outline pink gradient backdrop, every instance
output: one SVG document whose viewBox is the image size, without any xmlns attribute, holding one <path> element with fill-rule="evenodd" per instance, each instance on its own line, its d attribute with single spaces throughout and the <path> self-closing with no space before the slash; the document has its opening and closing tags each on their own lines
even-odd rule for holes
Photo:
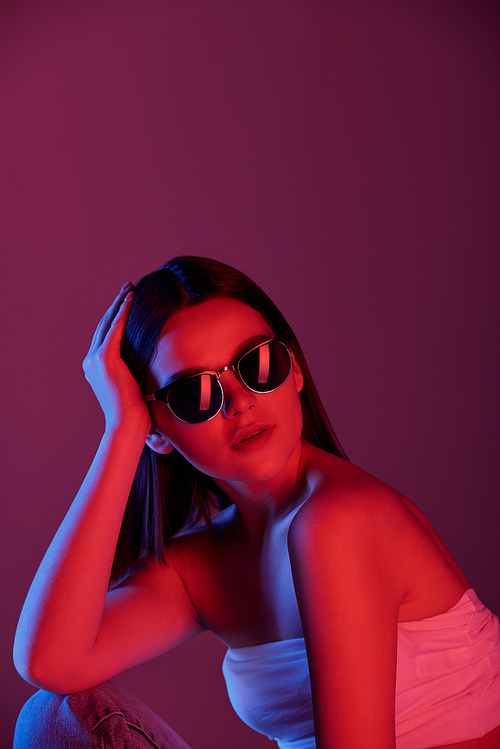
<svg viewBox="0 0 500 749">
<path fill-rule="evenodd" d="M 90 461 L 102 428 L 102 417 L 81 372 L 81 362 L 98 319 L 124 281 L 136 279 L 177 253 L 202 254 L 232 263 L 261 283 L 283 310 L 301 339 L 331 418 L 350 458 L 416 500 L 438 528 L 483 601 L 499 612 L 498 306 L 500 74 L 498 5 L 484 0 L 353 0 L 337 3 L 290 0 L 176 0 L 49 0 L 45 3 L 4 1 L 0 9 L 0 174 L 3 253 L 2 378 L 3 423 L 1 685 L 0 747 L 9 747 L 16 714 L 31 691 L 11 666 L 11 647 L 17 616 L 33 574 Z M 117 679 L 170 721 L 195 749 L 270 747 L 268 740 L 247 730 L 230 711 L 219 670 L 224 648 L 210 635 L 205 635 Z"/>
</svg>

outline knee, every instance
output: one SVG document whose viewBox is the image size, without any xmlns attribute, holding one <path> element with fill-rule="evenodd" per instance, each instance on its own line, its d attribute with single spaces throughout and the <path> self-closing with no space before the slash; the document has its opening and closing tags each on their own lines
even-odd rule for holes
<svg viewBox="0 0 500 749">
<path fill-rule="evenodd" d="M 76 746 L 86 749 L 91 746 L 88 732 L 84 723 L 68 706 L 68 696 L 38 691 L 27 701 L 20 712 L 16 726 L 13 749 L 64 749 Z"/>
<path fill-rule="evenodd" d="M 97 746 L 134 747 L 166 746 L 172 749 L 189 749 L 188 745 L 152 711 L 134 697 L 108 681 L 82 692 L 66 695 L 61 695 L 40 691 L 33 695 L 21 710 L 16 729 L 13 749 L 90 749 Z"/>
</svg>

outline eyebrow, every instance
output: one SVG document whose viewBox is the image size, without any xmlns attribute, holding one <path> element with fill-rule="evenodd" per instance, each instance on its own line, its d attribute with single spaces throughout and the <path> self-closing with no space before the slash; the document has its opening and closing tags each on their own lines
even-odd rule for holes
<svg viewBox="0 0 500 749">
<path fill-rule="evenodd" d="M 266 341 L 272 340 L 275 336 L 271 336 L 263 334 L 258 334 L 246 339 L 237 348 L 231 360 L 231 364 L 239 358 L 245 353 L 249 351 L 256 346 Z M 205 372 L 211 372 L 217 370 L 209 370 L 198 367 L 190 367 L 174 373 L 162 387 L 162 389 L 171 385 L 180 379 Z"/>
</svg>

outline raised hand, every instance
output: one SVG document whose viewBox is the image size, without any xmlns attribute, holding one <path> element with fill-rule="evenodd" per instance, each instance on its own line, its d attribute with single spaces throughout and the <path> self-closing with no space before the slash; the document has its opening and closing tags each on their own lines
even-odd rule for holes
<svg viewBox="0 0 500 749">
<path fill-rule="evenodd" d="M 130 612 L 144 609 L 147 620 L 151 609 L 135 602 L 110 607 L 112 612 L 105 612 L 110 575 L 125 508 L 151 423 L 149 411 L 138 385 L 121 357 L 120 346 L 127 318 L 134 301 L 133 284 L 124 285 L 98 326 L 83 365 L 86 377 L 95 392 L 106 418 L 106 428 L 91 466 L 41 564 L 30 589 L 20 619 L 16 636 L 15 658 L 18 669 L 28 681 L 50 691 L 65 693 L 80 691 L 105 680 L 128 667 L 130 656 L 137 663 L 150 657 L 141 647 L 143 640 L 149 649 L 151 637 L 144 637 L 144 619 L 129 636 L 129 623 L 134 617 Z"/>
<path fill-rule="evenodd" d="M 98 400 L 105 416 L 107 429 L 125 425 L 140 424 L 148 431 L 151 422 L 148 408 L 143 400 L 141 391 L 127 366 L 121 357 L 120 346 L 128 316 L 134 301 L 133 283 L 125 284 L 99 323 L 94 334 L 90 348 L 83 362 L 84 373 Z"/>
</svg>

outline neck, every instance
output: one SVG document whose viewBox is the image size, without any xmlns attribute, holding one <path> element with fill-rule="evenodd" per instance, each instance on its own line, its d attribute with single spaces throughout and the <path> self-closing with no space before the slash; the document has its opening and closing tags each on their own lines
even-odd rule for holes
<svg viewBox="0 0 500 749">
<path fill-rule="evenodd" d="M 277 475 L 265 481 L 258 481 L 234 482 L 217 479 L 217 483 L 235 505 L 248 532 L 254 541 L 261 539 L 268 525 L 276 519 L 285 515 L 295 507 L 307 494 L 306 466 L 309 444 L 301 439 L 284 467 Z"/>
</svg>

